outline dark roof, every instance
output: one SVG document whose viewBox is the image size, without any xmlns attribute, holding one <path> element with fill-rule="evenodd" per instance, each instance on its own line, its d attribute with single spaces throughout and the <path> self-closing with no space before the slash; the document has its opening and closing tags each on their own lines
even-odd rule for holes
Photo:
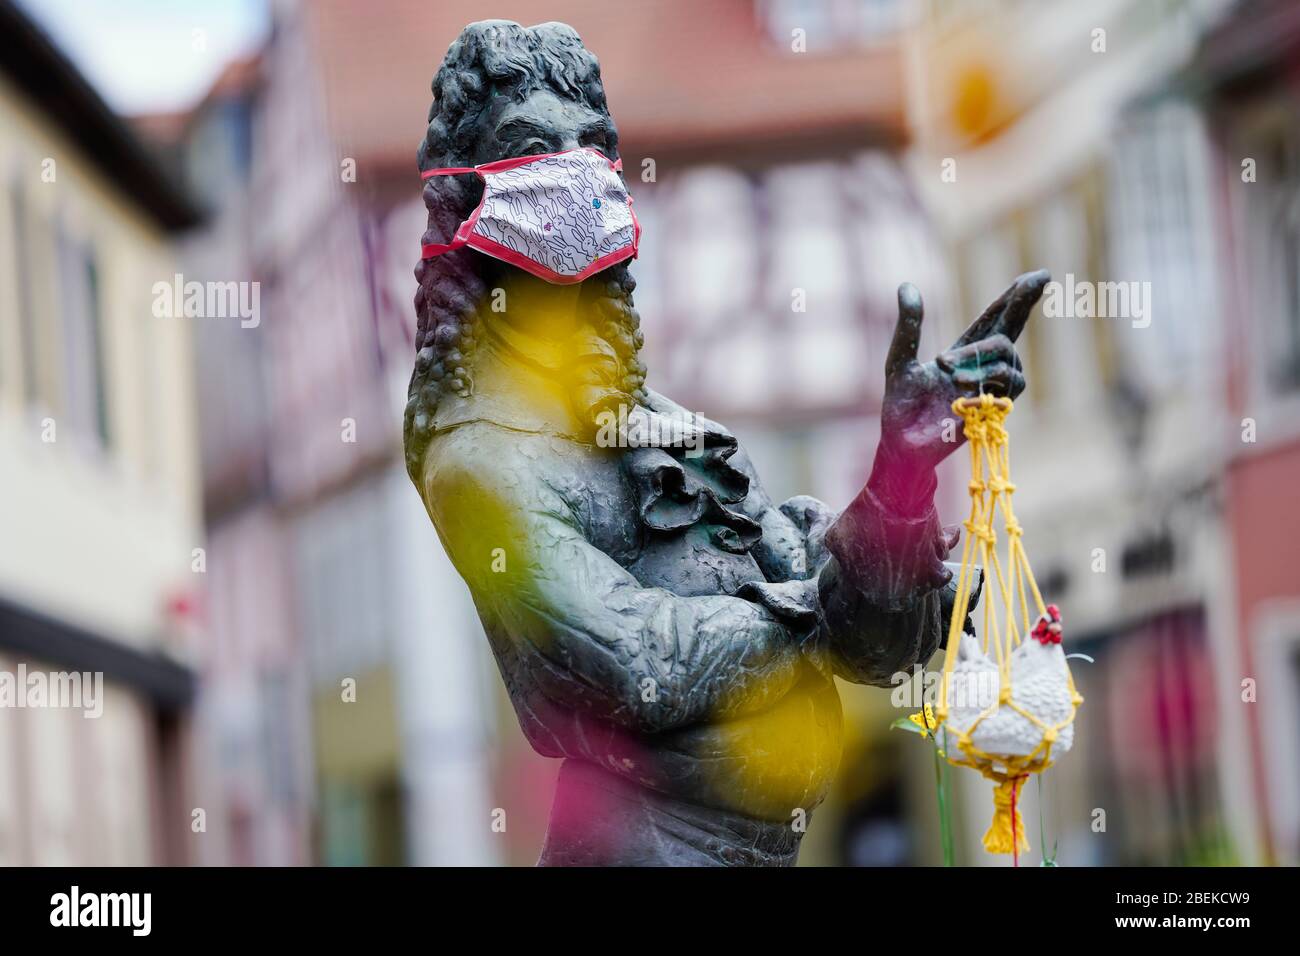
<svg viewBox="0 0 1300 956">
<path fill-rule="evenodd" d="M 51 120 L 114 185 L 167 230 L 178 230 L 195 224 L 201 219 L 197 208 L 185 191 L 168 175 L 128 126 L 107 104 L 45 33 L 9 0 L 0 1 L 0 68 L 41 112 Z"/>
<path fill-rule="evenodd" d="M 86 630 L 0 597 L 0 647 L 28 662 L 40 661 L 77 671 L 102 672 L 105 679 L 118 682 L 147 696 L 161 709 L 169 711 L 189 707 L 195 694 L 196 678 L 193 670 L 160 650 L 137 649 L 101 634 Z"/>
</svg>

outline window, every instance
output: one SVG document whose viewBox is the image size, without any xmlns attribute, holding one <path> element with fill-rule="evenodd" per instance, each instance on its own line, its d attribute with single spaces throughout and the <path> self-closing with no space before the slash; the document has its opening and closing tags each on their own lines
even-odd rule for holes
<svg viewBox="0 0 1300 956">
<path fill-rule="evenodd" d="M 667 248 L 667 265 L 675 279 L 668 290 L 671 308 L 692 311 L 697 322 L 711 329 L 719 323 L 730 324 L 752 302 L 752 290 L 760 271 L 758 257 L 753 238 L 760 227 L 752 182 L 742 173 L 718 167 L 703 167 L 687 171 L 674 185 L 671 200 L 671 228 L 679 238 L 676 246 Z"/>
<path fill-rule="evenodd" d="M 23 396 L 28 405 L 34 404 L 37 396 L 37 353 L 32 280 L 32 271 L 27 202 L 21 183 L 14 183 L 11 188 L 11 205 L 13 212 L 13 233 L 15 256 L 15 277 L 17 288 L 18 330 Z"/>
<path fill-rule="evenodd" d="M 1239 319 L 1242 329 L 1249 331 L 1252 368 L 1249 378 L 1263 396 L 1293 398 L 1300 390 L 1300 129 L 1289 103 L 1266 101 L 1251 110 L 1238 124 L 1240 131 L 1229 140 L 1222 174 L 1228 178 L 1227 191 L 1239 205 L 1242 275 L 1237 294 L 1243 296 L 1245 313 Z M 1255 162 L 1254 180 L 1243 183 L 1245 159 Z"/>
<path fill-rule="evenodd" d="M 1272 270 L 1277 288 L 1277 316 L 1268 350 L 1272 358 L 1267 372 L 1274 387 L 1282 391 L 1293 391 L 1300 387 L 1300 145 L 1293 131 L 1275 143 L 1271 165 L 1275 165 L 1277 186 L 1271 190 L 1267 207 L 1268 236 L 1264 247 L 1273 250 Z"/>
<path fill-rule="evenodd" d="M 56 352 L 58 330 L 54 312 L 57 307 L 54 269 L 56 265 L 55 239 L 48 217 L 32 203 L 21 183 L 16 181 L 11 187 L 14 231 L 20 361 L 22 372 L 22 395 L 28 407 L 40 414 L 62 415 L 63 411 L 59 382 L 61 373 Z"/>
<path fill-rule="evenodd" d="M 79 436 L 92 436 L 102 448 L 109 445 L 109 430 L 104 368 L 104 339 L 102 323 L 100 278 L 92 247 L 86 243 L 70 239 L 60 229 L 58 236 L 63 324 L 65 414 L 71 429 Z"/>
<path fill-rule="evenodd" d="M 1137 327 L 1123 319 L 1110 321 L 1134 365 L 1141 367 L 1144 379 L 1157 388 L 1173 387 L 1190 373 L 1199 372 L 1213 342 L 1215 302 L 1215 264 L 1211 252 L 1210 213 L 1204 197 L 1209 195 L 1207 150 L 1200 118 L 1185 104 L 1166 104 L 1127 116 L 1116 136 L 1110 165 L 1112 240 L 1108 275 L 1093 277 L 1100 281 L 1143 282 L 1149 294 L 1145 315 Z"/>
</svg>

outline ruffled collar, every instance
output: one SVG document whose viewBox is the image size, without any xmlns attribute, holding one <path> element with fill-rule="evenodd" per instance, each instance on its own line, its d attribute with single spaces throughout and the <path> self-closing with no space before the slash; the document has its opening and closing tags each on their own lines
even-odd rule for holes
<svg viewBox="0 0 1300 956">
<path fill-rule="evenodd" d="M 555 434 L 577 441 L 624 449 L 623 465 L 636 495 L 638 513 L 645 526 L 656 532 L 676 532 L 700 523 L 707 525 L 711 539 L 720 549 L 737 554 L 748 552 L 761 538 L 761 525 L 733 507 L 749 494 L 749 477 L 729 462 L 738 447 L 736 439 L 722 426 L 685 409 L 649 389 L 645 403 L 632 403 L 616 385 L 619 363 L 610 346 L 586 326 L 562 343 L 553 343 L 504 326 L 489 328 L 488 349 L 475 358 L 476 391 L 469 397 L 444 396 L 435 414 L 434 429 L 445 430 L 474 421 L 490 421 L 516 430 Z"/>
<path fill-rule="evenodd" d="M 749 491 L 749 477 L 729 462 L 738 447 L 736 439 L 723 426 L 683 409 L 657 393 L 647 391 L 648 405 L 637 405 L 625 414 L 619 425 L 619 441 L 626 450 L 623 464 L 634 486 L 640 518 L 647 527 L 660 532 L 679 531 L 701 522 L 709 526 L 710 539 L 721 549 L 734 553 L 745 553 L 761 539 L 761 527 L 755 520 L 728 506 L 742 503 Z"/>
</svg>

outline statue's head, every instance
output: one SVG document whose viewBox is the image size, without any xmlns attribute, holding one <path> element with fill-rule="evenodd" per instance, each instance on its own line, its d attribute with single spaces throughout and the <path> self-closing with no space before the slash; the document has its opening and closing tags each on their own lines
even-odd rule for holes
<svg viewBox="0 0 1300 956">
<path fill-rule="evenodd" d="M 598 61 L 570 26 L 553 22 L 530 27 L 499 20 L 469 24 L 451 45 L 433 81 L 429 123 L 418 153 L 420 170 L 474 166 L 500 159 L 591 147 L 613 160 L 618 158 L 618 133 L 607 108 Z M 439 401 L 450 394 L 468 396 L 474 388 L 474 357 L 482 322 L 505 321 L 490 310 L 491 290 L 541 283 L 513 266 L 467 247 L 422 260 L 416 268 L 417 354 L 404 424 L 407 467 L 415 479 L 432 431 L 433 414 Z M 642 399 L 645 370 L 637 355 L 642 339 L 631 296 L 635 284 L 623 262 L 595 274 L 568 293 L 578 297 L 583 311 L 619 358 L 622 390 L 630 401 Z M 423 243 L 446 243 L 481 200 L 483 185 L 475 176 L 434 176 L 426 181 L 422 195 L 429 214 Z"/>
</svg>

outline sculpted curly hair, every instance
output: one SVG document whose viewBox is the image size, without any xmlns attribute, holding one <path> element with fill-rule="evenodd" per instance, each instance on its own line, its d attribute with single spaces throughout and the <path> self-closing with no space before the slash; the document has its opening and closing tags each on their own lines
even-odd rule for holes
<svg viewBox="0 0 1300 956">
<path fill-rule="evenodd" d="M 427 130 L 418 151 L 419 169 L 472 165 L 479 118 L 491 96 L 510 95 L 521 101 L 539 88 L 583 104 L 609 118 L 597 58 L 584 47 L 578 34 L 565 24 L 547 23 L 528 28 L 500 20 L 470 24 L 452 44 L 432 83 L 433 100 Z M 467 247 L 422 261 L 416 267 L 417 354 L 404 417 L 404 441 L 408 472 L 416 483 L 423 456 L 433 433 L 434 412 L 440 399 L 449 392 L 467 397 L 474 388 L 474 355 L 489 293 L 508 266 Z M 597 330 L 615 350 L 624 374 L 621 387 L 631 401 L 644 401 L 645 366 L 637 356 L 643 340 L 632 298 L 635 282 L 623 262 L 583 282 L 583 303 L 597 322 Z M 422 195 L 429 214 L 424 243 L 446 243 L 482 197 L 482 182 L 469 176 L 439 176 L 426 180 Z M 606 148 L 610 159 L 618 159 L 617 138 L 612 125 Z"/>
</svg>

